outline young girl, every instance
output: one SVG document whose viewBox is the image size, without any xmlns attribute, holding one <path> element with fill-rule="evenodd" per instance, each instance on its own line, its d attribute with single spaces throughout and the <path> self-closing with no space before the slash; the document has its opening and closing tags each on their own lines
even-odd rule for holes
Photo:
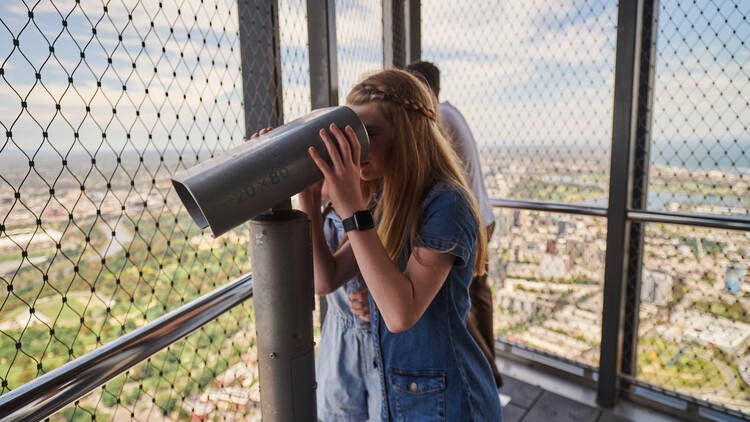
<svg viewBox="0 0 750 422">
<path fill-rule="evenodd" d="M 347 422 L 376 421 L 380 419 L 382 391 L 377 369 L 372 365 L 375 358 L 369 321 L 370 317 L 367 301 L 367 292 L 361 274 L 357 275 L 332 292 L 318 290 L 316 294 L 325 294 L 328 307 L 324 321 L 316 359 L 317 401 L 318 419 L 327 422 Z M 329 202 L 322 213 L 324 237 L 328 248 L 332 252 L 337 250 L 344 235 L 344 230 L 341 220 Z M 322 198 L 328 199 L 326 183 L 322 187 Z"/>
<path fill-rule="evenodd" d="M 407 421 L 459 420 L 502 421 L 501 408 L 489 365 L 465 326 L 469 305 L 468 290 L 473 274 L 482 271 L 486 244 L 475 200 L 469 193 L 456 156 L 442 130 L 434 98 L 416 78 L 404 71 L 389 69 L 370 76 L 354 87 L 347 97 L 347 103 L 363 121 L 370 137 L 370 150 L 360 163 L 360 144 L 352 128 L 341 129 L 332 124 L 329 133 L 322 129 L 320 135 L 330 155 L 332 165 L 328 165 L 314 148 L 309 148 L 310 155 L 324 175 L 331 201 L 347 229 L 348 241 L 332 255 L 325 242 L 320 214 L 320 195 L 312 190 L 303 191 L 299 201 L 312 220 L 315 283 L 317 291 L 332 291 L 355 275 L 358 267 L 369 290 L 371 302 L 371 327 L 383 393 L 382 420 Z M 360 181 L 380 181 L 374 218 L 368 214 L 369 201 L 360 188 Z M 378 221 L 377 232 L 372 221 Z"/>
</svg>

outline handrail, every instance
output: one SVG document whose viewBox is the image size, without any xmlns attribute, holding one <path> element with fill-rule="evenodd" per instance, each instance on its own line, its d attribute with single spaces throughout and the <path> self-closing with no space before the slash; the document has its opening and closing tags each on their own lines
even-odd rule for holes
<svg viewBox="0 0 750 422">
<path fill-rule="evenodd" d="M 531 200 L 489 198 L 489 202 L 493 207 L 504 208 L 508 208 L 548 212 L 563 213 L 603 217 L 607 217 L 607 208 L 603 207 L 571 204 Z"/>
<path fill-rule="evenodd" d="M 649 223 L 660 223 L 686 225 L 723 229 L 746 231 L 750 231 L 750 218 L 741 216 L 731 216 L 707 214 L 700 214 L 634 209 L 629 209 L 627 213 L 627 219 L 634 222 Z M 573 214 L 600 217 L 607 217 L 608 211 L 606 207 L 549 202 L 545 201 L 490 198 L 489 202 L 493 207 L 559 213 Z"/>
<path fill-rule="evenodd" d="M 40 420 L 50 415 L 138 363 L 187 335 L 252 296 L 252 277 L 249 273 L 161 317 L 154 321 L 56 369 L 0 397 L 0 422 L 24 420 Z"/>
</svg>

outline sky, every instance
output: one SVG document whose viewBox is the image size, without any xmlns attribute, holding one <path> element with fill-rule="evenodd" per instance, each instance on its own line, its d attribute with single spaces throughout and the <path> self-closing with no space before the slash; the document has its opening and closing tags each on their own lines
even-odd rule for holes
<svg viewBox="0 0 750 422">
<path fill-rule="evenodd" d="M 164 2 L 108 1 L 106 14 L 101 0 L 50 0 L 35 2 L 3 2 L 0 6 L 0 124 L 13 135 L 0 144 L 0 159 L 20 150 L 30 156 L 40 149 L 96 151 L 104 139 L 106 150 L 186 148 L 198 152 L 202 144 L 237 143 L 244 133 L 236 4 L 233 0 Z M 463 110 L 484 152 L 535 150 L 575 159 L 571 145 L 607 159 L 611 135 L 617 3 L 605 0 L 525 0 L 456 2 L 447 0 L 422 1 L 422 56 L 439 64 L 443 73 L 443 98 Z M 675 164 L 750 169 L 750 106 L 750 47 L 750 2 L 698 0 L 692 2 L 660 1 L 654 104 L 654 157 Z M 336 1 L 339 90 L 341 103 L 348 89 L 365 73 L 382 67 L 382 14 L 380 0 Z M 285 117 L 288 121 L 310 111 L 305 0 L 281 0 L 279 13 Z"/>
</svg>

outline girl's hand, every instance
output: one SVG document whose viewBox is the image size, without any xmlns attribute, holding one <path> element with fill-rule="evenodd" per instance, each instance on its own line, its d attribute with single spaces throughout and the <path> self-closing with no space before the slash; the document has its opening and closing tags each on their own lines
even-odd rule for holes
<svg viewBox="0 0 750 422">
<path fill-rule="evenodd" d="M 360 153 L 361 147 L 357 135 L 349 124 L 345 129 L 346 135 L 334 124 L 330 124 L 330 131 L 335 138 L 336 146 L 326 130 L 321 129 L 320 134 L 331 160 L 333 166 L 329 166 L 313 146 L 308 149 L 308 153 L 325 177 L 329 197 L 340 218 L 345 219 L 353 215 L 357 211 L 366 209 L 367 205 L 363 198 L 360 185 Z"/>
<path fill-rule="evenodd" d="M 321 196 L 323 181 L 320 181 L 301 191 L 298 196 L 301 210 L 309 216 L 311 216 L 315 213 L 320 214 L 321 210 Z"/>
<path fill-rule="evenodd" d="M 367 322 L 370 322 L 370 312 L 368 296 L 368 290 L 369 289 L 365 288 L 358 292 L 352 293 L 349 296 L 349 300 L 348 304 L 352 313 L 357 316 L 361 319 Z"/>
<path fill-rule="evenodd" d="M 250 138 L 246 139 L 246 141 L 259 137 L 259 136 L 269 132 L 274 128 L 271 127 L 267 127 L 263 129 L 262 128 L 259 132 L 255 132 Z"/>
</svg>

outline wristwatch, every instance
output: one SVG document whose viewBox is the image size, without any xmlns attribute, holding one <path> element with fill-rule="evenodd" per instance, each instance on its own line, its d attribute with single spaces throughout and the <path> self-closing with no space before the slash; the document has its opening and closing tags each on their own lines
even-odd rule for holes
<svg viewBox="0 0 750 422">
<path fill-rule="evenodd" d="M 370 210 L 362 210 L 354 213 L 351 217 L 347 218 L 342 221 L 345 232 L 348 232 L 352 230 L 356 230 L 361 231 L 368 230 L 374 228 L 374 223 L 373 216 Z"/>
</svg>

